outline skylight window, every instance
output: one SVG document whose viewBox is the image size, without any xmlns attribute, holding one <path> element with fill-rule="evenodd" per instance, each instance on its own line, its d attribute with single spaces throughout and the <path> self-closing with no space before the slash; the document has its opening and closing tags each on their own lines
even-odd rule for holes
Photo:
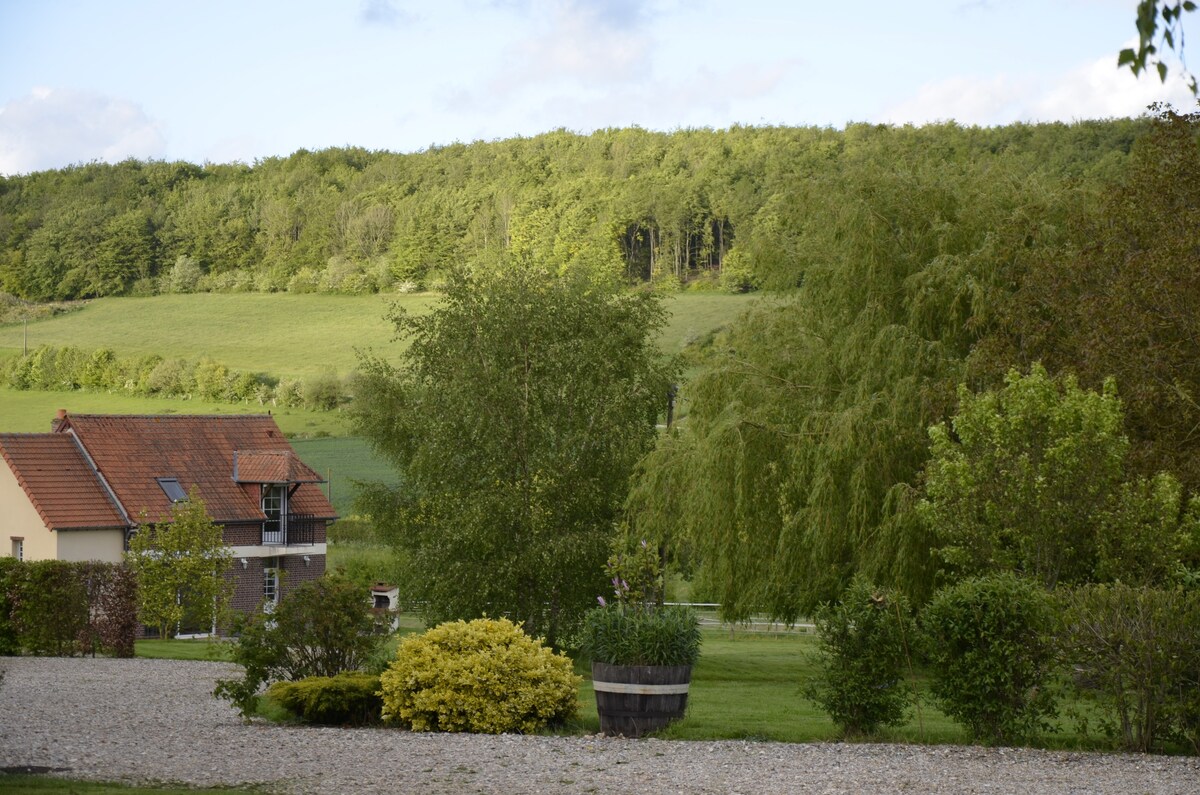
<svg viewBox="0 0 1200 795">
<path fill-rule="evenodd" d="M 188 495 L 176 478 L 158 478 L 157 482 L 162 489 L 165 495 L 174 503 L 188 500 Z"/>
</svg>

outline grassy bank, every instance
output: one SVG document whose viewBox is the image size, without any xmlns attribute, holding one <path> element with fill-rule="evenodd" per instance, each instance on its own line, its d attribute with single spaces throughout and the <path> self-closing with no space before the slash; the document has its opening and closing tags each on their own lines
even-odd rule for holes
<svg viewBox="0 0 1200 795">
<path fill-rule="evenodd" d="M 207 355 L 239 371 L 265 372 L 277 377 L 310 377 L 331 370 L 343 375 L 357 368 L 356 350 L 373 349 L 386 357 L 398 351 L 392 327 L 383 317 L 392 302 L 416 313 L 427 311 L 437 298 L 429 295 L 348 296 L 304 294 L 246 294 L 165 295 L 146 298 L 111 298 L 94 300 L 78 311 L 29 322 L 27 332 L 29 349 L 42 345 L 113 348 L 119 356 L 156 355 L 194 359 Z M 678 352 L 687 342 L 729 322 L 748 307 L 751 297 L 718 293 L 685 293 L 665 299 L 671 317 L 658 342 L 666 353 Z M 11 355 L 23 348 L 25 329 L 18 323 L 0 326 L 0 355 Z"/>
<path fill-rule="evenodd" d="M 339 413 L 280 408 L 243 403 L 235 404 L 211 403 L 193 400 L 147 398 L 96 392 L 72 391 L 21 391 L 0 387 L 0 433 L 47 432 L 57 409 L 64 408 L 75 413 L 141 414 L 261 414 L 270 411 L 285 434 L 292 437 L 343 436 L 349 432 L 349 425 L 345 416 Z"/>
</svg>

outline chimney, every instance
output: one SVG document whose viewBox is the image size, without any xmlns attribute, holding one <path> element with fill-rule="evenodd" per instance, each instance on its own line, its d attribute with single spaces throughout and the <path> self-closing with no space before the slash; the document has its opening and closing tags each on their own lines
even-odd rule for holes
<svg viewBox="0 0 1200 795">
<path fill-rule="evenodd" d="M 67 414 L 67 409 L 58 409 L 56 416 L 51 423 L 51 432 L 57 432 L 58 429 L 62 424 L 66 418 Z"/>
</svg>

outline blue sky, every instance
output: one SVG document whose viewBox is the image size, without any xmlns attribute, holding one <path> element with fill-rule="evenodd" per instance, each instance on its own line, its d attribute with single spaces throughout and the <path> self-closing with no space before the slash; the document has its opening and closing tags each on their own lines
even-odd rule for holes
<svg viewBox="0 0 1200 795">
<path fill-rule="evenodd" d="M 771 0 L 243 0 L 0 0 L 0 174 L 14 174 L 96 160 L 115 162 L 127 157 L 245 163 L 306 148 L 351 145 L 405 152 L 457 141 L 490 140 L 563 128 L 579 131 L 634 125 L 656 130 L 753 124 L 841 126 L 850 121 L 920 124 L 945 119 L 980 125 L 1138 115 L 1154 100 L 1190 109 L 1194 102 L 1179 79 L 1136 78 L 1115 66 L 1117 51 L 1133 42 L 1135 0 L 939 0 L 848 3 Z M 1200 31 L 1200 13 L 1184 19 Z"/>
</svg>

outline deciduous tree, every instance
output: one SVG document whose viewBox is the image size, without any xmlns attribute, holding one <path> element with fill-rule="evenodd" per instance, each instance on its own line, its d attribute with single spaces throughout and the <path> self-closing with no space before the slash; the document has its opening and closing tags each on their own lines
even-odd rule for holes
<svg viewBox="0 0 1200 795">
<path fill-rule="evenodd" d="M 167 638 L 187 614 L 208 627 L 215 624 L 228 598 L 228 586 L 223 576 L 232 559 L 232 551 L 224 544 L 221 527 L 210 519 L 204 503 L 193 488 L 188 499 L 175 504 L 172 510 L 171 520 L 144 525 L 131 539 L 128 560 L 138 579 L 139 617 L 143 624 L 157 627 L 161 638 Z"/>
<path fill-rule="evenodd" d="M 573 269 L 559 278 L 532 266 L 510 263 L 500 268 L 454 273 L 442 303 L 430 313 L 414 317 L 396 309 L 391 316 L 401 337 L 410 343 L 397 367 L 378 357 L 365 358 L 356 404 L 357 427 L 400 469 L 404 484 L 398 492 L 375 488 L 369 500 L 376 520 L 406 553 L 407 582 L 432 621 L 506 614 L 553 643 L 575 624 L 603 589 L 603 565 L 632 467 L 653 442 L 656 415 L 665 405 L 669 373 L 652 341 L 665 316 L 652 293 L 626 291 L 611 282 L 592 279 Z"/>
</svg>

